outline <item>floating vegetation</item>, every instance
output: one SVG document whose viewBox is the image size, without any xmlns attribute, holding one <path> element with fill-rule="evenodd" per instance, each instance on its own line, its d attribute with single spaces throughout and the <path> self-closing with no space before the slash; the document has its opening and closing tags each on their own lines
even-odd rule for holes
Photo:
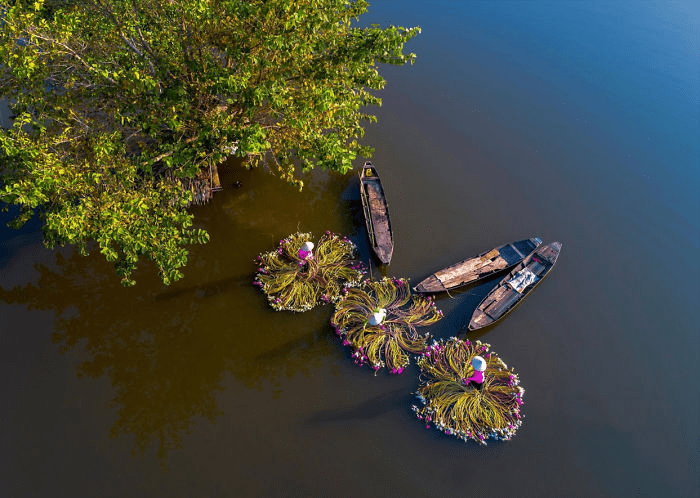
<svg viewBox="0 0 700 498">
<path fill-rule="evenodd" d="M 422 407 L 412 406 L 418 418 L 424 420 L 428 429 L 433 424 L 437 429 L 465 440 L 471 439 L 485 446 L 487 438 L 509 441 L 521 424 L 520 408 L 524 391 L 519 385 L 518 376 L 494 353 L 489 351 L 490 345 L 486 343 L 465 341 L 453 337 L 445 341 L 436 342 L 426 350 L 419 360 L 421 386 L 416 394 L 423 403 Z M 478 387 L 467 381 L 475 372 L 472 361 L 475 356 L 481 356 L 486 362 L 482 385 Z"/>
<path fill-rule="evenodd" d="M 321 303 L 335 302 L 342 297 L 342 291 L 348 286 L 354 286 L 360 283 L 364 272 L 360 263 L 354 259 L 356 249 L 354 244 L 346 238 L 327 231 L 320 239 L 316 245 L 311 242 L 312 234 L 298 232 L 280 240 L 279 248 L 259 255 L 257 261 L 260 265 L 253 284 L 260 287 L 267 296 L 272 307 L 276 310 L 306 311 Z"/>
<path fill-rule="evenodd" d="M 418 354 L 424 351 L 427 345 L 428 335 L 418 335 L 416 327 L 429 325 L 439 320 L 442 316 L 431 298 L 412 294 L 407 279 L 391 279 L 386 277 L 379 281 L 365 281 L 362 287 L 347 290 L 345 297 L 336 304 L 336 309 L 331 322 L 337 333 L 343 340 L 343 344 L 351 346 L 354 350 L 353 355 L 355 362 L 361 365 L 367 363 L 376 371 L 385 366 L 392 373 L 400 374 L 409 363 L 411 354 Z"/>
</svg>

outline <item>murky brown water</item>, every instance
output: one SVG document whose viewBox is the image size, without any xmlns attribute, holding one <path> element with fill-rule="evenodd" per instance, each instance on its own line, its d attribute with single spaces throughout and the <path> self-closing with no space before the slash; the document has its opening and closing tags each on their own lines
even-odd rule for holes
<svg viewBox="0 0 700 498">
<path fill-rule="evenodd" d="M 261 171 L 248 172 L 231 162 L 221 173 L 226 188 L 207 206 L 196 209 L 197 222 L 211 232 L 212 242 L 193 249 L 185 279 L 170 287 L 162 287 L 149 267 L 137 274 L 137 287 L 125 290 L 99 254 L 84 259 L 69 249 L 43 250 L 36 224 L 17 232 L 0 227 L 0 497 L 358 496 L 697 496 L 700 350 L 694 313 L 699 301 L 698 153 L 698 10 L 683 3 L 641 9 L 592 3 L 498 2 L 374 2 L 371 21 L 423 26 L 423 34 L 411 46 L 420 56 L 414 68 L 389 68 L 380 123 L 367 131 L 390 203 L 396 248 L 387 274 L 420 280 L 434 270 L 502 243 L 534 235 L 564 243 L 556 269 L 512 315 L 493 329 L 469 335 L 487 342 L 519 373 L 525 390 L 525 423 L 512 441 L 479 447 L 425 429 L 410 410 L 417 381 L 415 366 L 400 376 L 376 375 L 354 365 L 328 325 L 330 306 L 299 314 L 273 312 L 252 282 L 255 257 L 298 229 L 320 234 L 327 229 L 350 236 L 369 260 L 355 177 L 313 173 L 301 194 Z M 495 280 L 438 299 L 446 318 L 429 329 L 437 337 L 450 337 L 463 325 Z"/>
</svg>

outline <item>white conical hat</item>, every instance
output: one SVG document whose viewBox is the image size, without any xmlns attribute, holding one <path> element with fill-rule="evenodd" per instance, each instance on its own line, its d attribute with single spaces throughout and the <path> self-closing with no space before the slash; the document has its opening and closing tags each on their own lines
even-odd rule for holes
<svg viewBox="0 0 700 498">
<path fill-rule="evenodd" d="M 377 325 L 381 324 L 381 323 L 386 316 L 386 310 L 382 308 L 381 308 L 370 316 L 369 321 L 370 325 L 376 326 Z"/>
<path fill-rule="evenodd" d="M 301 246 L 301 250 L 303 250 L 307 252 L 311 252 L 313 250 L 314 246 L 313 242 L 307 241 Z"/>
<path fill-rule="evenodd" d="M 486 370 L 487 365 L 485 359 L 480 356 L 475 356 L 472 360 L 472 366 L 473 366 L 475 370 L 480 371 L 482 372 Z"/>
</svg>

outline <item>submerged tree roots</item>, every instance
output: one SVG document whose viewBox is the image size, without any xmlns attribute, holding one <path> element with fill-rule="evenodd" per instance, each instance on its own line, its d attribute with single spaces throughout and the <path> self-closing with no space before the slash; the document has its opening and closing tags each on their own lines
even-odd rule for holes
<svg viewBox="0 0 700 498">
<path fill-rule="evenodd" d="M 305 252 L 303 246 L 312 239 L 312 234 L 297 232 L 280 241 L 278 249 L 261 254 L 258 258 L 259 267 L 254 282 L 267 296 L 272 307 L 277 310 L 306 311 L 321 303 L 335 302 L 340 298 L 345 287 L 358 285 L 363 275 L 362 265 L 354 259 L 355 245 L 348 239 L 329 232 L 322 236 L 312 251 Z"/>
<path fill-rule="evenodd" d="M 385 277 L 380 281 L 365 281 L 362 287 L 349 289 L 343 299 L 336 304 L 336 309 L 331 322 L 337 334 L 343 338 L 343 343 L 354 348 L 353 357 L 358 364 L 368 363 L 375 371 L 385 366 L 392 373 L 401 373 L 409 363 L 409 355 L 423 352 L 427 345 L 427 335 L 418 335 L 416 327 L 432 324 L 442 318 L 442 312 L 438 310 L 431 299 L 417 295 L 411 295 L 409 284 L 405 279 L 390 279 Z M 372 316 L 381 311 L 382 318 L 379 323 L 373 324 Z"/>
<path fill-rule="evenodd" d="M 521 424 L 520 407 L 524 390 L 520 387 L 517 375 L 494 353 L 488 351 L 490 345 L 477 342 L 464 341 L 454 337 L 447 340 L 434 343 L 419 360 L 421 386 L 416 394 L 423 403 L 422 407 L 412 406 L 418 417 L 424 420 L 428 429 L 432 423 L 437 429 L 465 440 L 471 439 L 485 445 L 488 438 L 510 440 Z M 488 362 L 481 389 L 464 383 L 474 372 L 471 361 L 477 355 L 481 356 Z"/>
</svg>

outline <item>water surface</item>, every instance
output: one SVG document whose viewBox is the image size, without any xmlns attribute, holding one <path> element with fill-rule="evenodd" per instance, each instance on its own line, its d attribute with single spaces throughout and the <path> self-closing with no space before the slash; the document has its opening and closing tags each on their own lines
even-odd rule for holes
<svg viewBox="0 0 700 498">
<path fill-rule="evenodd" d="M 301 194 L 260 170 L 249 172 L 230 162 L 221 172 L 225 187 L 208 206 L 195 208 L 197 223 L 211 231 L 212 242 L 193 249 L 185 279 L 169 287 L 161 286 L 150 267 L 138 272 L 136 288 L 122 289 L 110 266 L 98 255 L 82 258 L 70 248 L 43 250 L 36 222 L 18 232 L 0 227 L 0 464 L 0 488 L 10 497 L 215 496 L 517 496 L 698 496 L 698 472 L 700 347 L 697 338 L 699 213 L 700 9 L 690 2 L 591 2 L 497 1 L 439 2 L 373 1 L 366 22 L 420 25 L 424 32 L 409 45 L 420 57 L 413 68 L 384 68 L 388 81 L 379 123 L 368 128 L 367 141 L 378 149 L 373 160 L 384 180 L 397 244 L 391 266 L 382 273 L 420 280 L 435 270 L 505 242 L 535 235 L 564 245 L 555 270 L 513 314 L 494 328 L 469 335 L 487 342 L 519 373 L 525 390 L 525 423 L 512 441 L 480 447 L 425 429 L 409 410 L 418 384 L 415 366 L 400 376 L 376 375 L 355 366 L 328 326 L 330 306 L 299 314 L 274 312 L 252 283 L 255 256 L 298 229 L 319 234 L 328 229 L 352 237 L 366 262 L 370 257 L 362 222 L 355 175 L 312 174 Z M 450 337 L 463 326 L 495 280 L 438 299 L 446 318 L 429 329 L 437 337 Z"/>
</svg>

